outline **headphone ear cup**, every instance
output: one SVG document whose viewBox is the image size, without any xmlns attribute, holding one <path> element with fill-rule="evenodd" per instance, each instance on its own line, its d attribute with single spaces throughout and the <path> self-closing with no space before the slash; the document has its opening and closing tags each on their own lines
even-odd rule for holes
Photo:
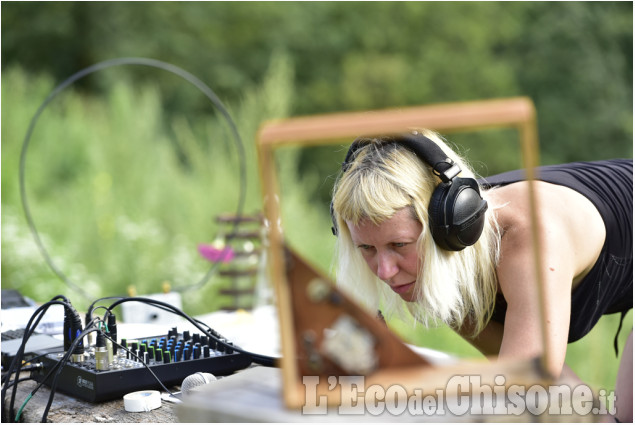
<svg viewBox="0 0 635 425">
<path fill-rule="evenodd" d="M 460 179 L 460 189 L 454 197 L 452 213 L 451 233 L 455 239 L 456 244 L 464 247 L 472 245 L 477 242 L 483 230 L 485 221 L 485 213 L 487 209 L 487 202 L 482 199 L 477 183 L 472 179 Z"/>
<path fill-rule="evenodd" d="M 442 248 L 448 250 L 452 250 L 446 241 L 449 230 L 446 221 L 445 207 L 447 195 L 451 184 L 449 183 L 440 183 L 435 189 L 430 199 L 428 210 L 428 220 L 431 233 L 436 244 Z"/>
<path fill-rule="evenodd" d="M 484 228 L 485 214 L 487 207 L 487 202 L 481 197 L 478 185 L 474 179 L 456 178 L 449 183 L 441 183 L 432 194 L 429 206 L 429 223 L 433 239 L 443 249 L 453 251 L 459 251 L 477 242 Z"/>
</svg>

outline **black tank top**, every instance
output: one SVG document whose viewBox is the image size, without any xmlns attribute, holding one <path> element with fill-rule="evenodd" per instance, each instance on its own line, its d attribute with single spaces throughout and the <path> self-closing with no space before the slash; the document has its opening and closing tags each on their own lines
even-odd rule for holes
<svg viewBox="0 0 635 425">
<path fill-rule="evenodd" d="M 633 240 L 633 159 L 621 159 L 592 162 L 580 162 L 558 165 L 539 167 L 535 179 L 571 188 L 587 197 L 595 206 L 603 219 L 606 230 L 606 239 L 600 255 L 594 266 L 572 293 L 571 306 L 571 317 L 568 342 L 577 341 L 589 332 L 603 314 L 624 313 L 633 308 L 633 267 L 632 262 Z M 525 180 L 525 170 L 517 170 L 481 179 L 479 182 L 486 188 L 505 185 Z M 504 296 L 498 294 L 492 320 L 503 323 L 507 306 Z"/>
</svg>

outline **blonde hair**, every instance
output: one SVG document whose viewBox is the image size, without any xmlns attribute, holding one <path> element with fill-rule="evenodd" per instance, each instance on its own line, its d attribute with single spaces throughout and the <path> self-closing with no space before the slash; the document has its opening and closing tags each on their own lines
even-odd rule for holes
<svg viewBox="0 0 635 425">
<path fill-rule="evenodd" d="M 496 268 L 499 257 L 500 232 L 491 208 L 487 211 L 483 233 L 476 243 L 460 251 L 446 251 L 437 246 L 432 237 L 428 224 L 428 206 L 432 193 L 441 180 L 432 171 L 432 167 L 417 157 L 414 153 L 388 138 L 366 139 L 367 144 L 357 150 L 349 165 L 336 182 L 333 194 L 333 214 L 338 228 L 337 257 L 337 283 L 368 307 L 376 309 L 381 305 L 386 314 L 410 312 L 416 320 L 428 326 L 442 322 L 457 330 L 465 323 L 475 336 L 484 328 L 492 313 L 497 287 Z M 415 288 L 415 301 L 406 303 L 373 273 L 352 241 L 346 220 L 358 225 L 365 218 L 378 225 L 403 208 L 410 208 L 414 217 L 422 224 L 423 230 L 417 241 L 420 267 Z M 439 145 L 446 154 L 462 168 L 461 177 L 475 177 L 474 173 L 462 159 L 435 133 L 424 130 L 420 132 Z"/>
</svg>

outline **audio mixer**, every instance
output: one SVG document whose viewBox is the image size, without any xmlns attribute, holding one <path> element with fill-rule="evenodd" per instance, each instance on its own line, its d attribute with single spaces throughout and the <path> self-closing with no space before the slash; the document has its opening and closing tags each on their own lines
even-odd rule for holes
<svg viewBox="0 0 635 425">
<path fill-rule="evenodd" d="M 121 344 L 137 355 L 136 357 L 122 349 L 104 350 L 99 347 L 90 347 L 84 355 L 64 364 L 57 379 L 57 390 L 87 401 L 96 402 L 114 399 L 134 391 L 149 389 L 162 389 L 160 382 L 167 387 L 181 384 L 184 378 L 197 372 L 207 372 L 217 375 L 227 375 L 250 365 L 252 360 L 249 355 L 236 351 L 230 343 L 215 332 L 222 344 L 207 336 L 186 331 L 179 333 L 175 327 L 165 335 L 129 340 L 122 339 Z M 46 378 L 47 373 L 60 363 L 64 353 L 49 353 L 42 358 L 44 369 L 32 372 L 32 377 L 37 381 L 52 386 L 56 373 Z M 155 376 L 148 369 L 152 370 Z"/>
</svg>

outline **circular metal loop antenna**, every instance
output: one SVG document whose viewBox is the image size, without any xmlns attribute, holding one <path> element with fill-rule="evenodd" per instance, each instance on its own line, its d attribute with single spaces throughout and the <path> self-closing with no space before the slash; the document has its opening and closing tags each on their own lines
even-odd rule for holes
<svg viewBox="0 0 635 425">
<path fill-rule="evenodd" d="M 66 88 L 81 79 L 89 75 L 108 68 L 125 65 L 137 65 L 151 67 L 167 71 L 180 77 L 193 85 L 208 98 L 223 117 L 229 126 L 232 134 L 239 158 L 240 187 L 238 197 L 238 201 L 235 215 L 237 219 L 234 224 L 235 228 L 242 215 L 246 196 L 246 166 L 244 146 L 236 126 L 226 108 L 211 88 L 192 74 L 172 64 L 154 59 L 137 57 L 125 57 L 103 61 L 83 69 L 70 76 L 56 87 L 52 91 L 41 104 L 32 118 L 23 142 L 20 156 L 19 173 L 19 179 L 20 193 L 22 205 L 29 228 L 41 253 L 44 257 L 48 265 L 57 276 L 71 288 L 88 299 L 92 298 L 78 285 L 73 282 L 55 265 L 44 246 L 38 232 L 31 214 L 27 198 L 25 184 L 26 157 L 32 133 L 41 114 L 51 101 Z M 205 275 L 196 283 L 174 289 L 178 292 L 202 287 L 214 273 L 220 261 L 215 261 Z"/>
</svg>

